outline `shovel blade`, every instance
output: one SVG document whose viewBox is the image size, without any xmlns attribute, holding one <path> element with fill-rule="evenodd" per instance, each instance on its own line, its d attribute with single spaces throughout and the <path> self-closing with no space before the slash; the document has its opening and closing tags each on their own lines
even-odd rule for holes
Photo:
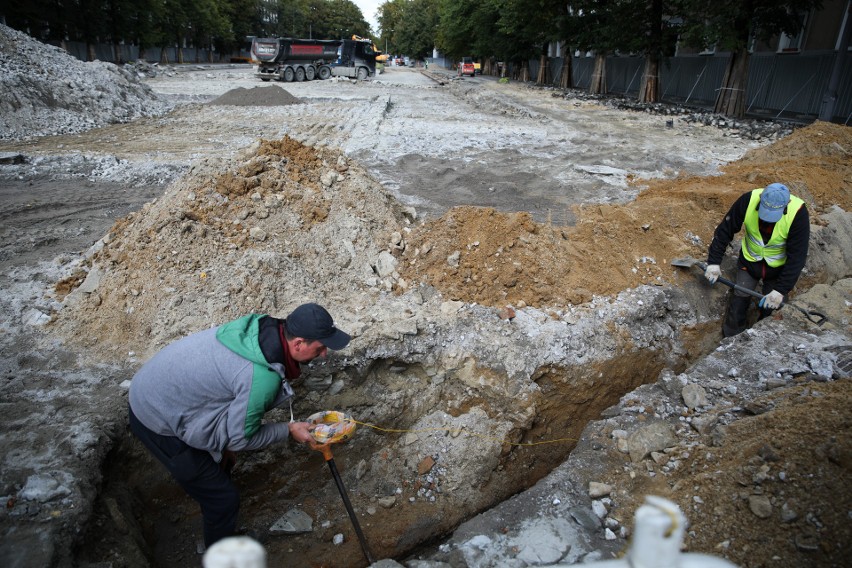
<svg viewBox="0 0 852 568">
<path fill-rule="evenodd" d="M 690 268 L 700 261 L 690 257 L 683 257 L 685 258 L 675 259 L 671 261 L 671 265 L 681 267 L 685 267 Z"/>
</svg>

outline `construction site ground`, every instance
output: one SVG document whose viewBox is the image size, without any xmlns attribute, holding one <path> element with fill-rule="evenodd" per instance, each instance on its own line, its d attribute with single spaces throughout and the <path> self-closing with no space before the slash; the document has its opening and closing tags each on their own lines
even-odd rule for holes
<svg viewBox="0 0 852 568">
<path fill-rule="evenodd" d="M 690 522 L 685 550 L 720 555 L 741 566 L 843 566 L 852 553 L 852 444 L 849 439 L 852 278 L 852 134 L 848 127 L 818 122 L 779 138 L 745 139 L 729 128 L 706 127 L 662 115 L 620 110 L 596 100 L 488 77 L 457 79 L 449 71 L 394 68 L 368 81 L 333 80 L 270 85 L 253 78 L 250 66 L 183 66 L 142 80 L 171 112 L 66 134 L 0 141 L 2 408 L 2 554 L 14 566 L 198 566 L 199 510 L 126 430 L 126 391 L 135 369 L 169 341 L 253 311 L 281 316 L 303 301 L 323 302 L 354 339 L 350 348 L 307 370 L 295 410 L 302 418 L 318 410 L 343 409 L 363 422 L 355 439 L 335 448 L 335 457 L 374 554 L 410 566 L 542 566 L 610 558 L 627 548 L 635 510 L 650 493 L 677 501 Z M 828 316 L 819 328 L 788 307 L 736 339 L 722 340 L 719 329 L 728 289 L 705 284 L 699 270 L 672 267 L 674 258 L 703 258 L 716 225 L 741 193 L 780 180 L 808 203 L 814 228 L 811 260 L 791 300 Z M 267 549 L 269 566 L 363 566 L 367 565 L 321 456 L 291 445 L 242 455 L 234 476 L 243 496 L 241 522 Z M 270 525 L 294 508 L 313 518 L 313 532 L 296 536 L 269 532 Z M 639 434 L 657 423 L 670 425 L 658 445 L 638 450 Z M 730 250 L 722 269 L 732 275 L 737 250 Z M 609 486 L 603 494 L 588 491 L 590 481 Z"/>
</svg>

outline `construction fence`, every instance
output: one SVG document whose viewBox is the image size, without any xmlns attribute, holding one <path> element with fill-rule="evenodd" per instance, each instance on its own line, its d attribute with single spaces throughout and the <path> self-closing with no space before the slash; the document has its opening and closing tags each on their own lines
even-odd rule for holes
<svg viewBox="0 0 852 568">
<path fill-rule="evenodd" d="M 811 121 L 819 115 L 828 86 L 837 52 L 812 52 L 805 54 L 752 54 L 749 61 L 746 108 L 747 115 L 775 119 Z M 669 58 L 661 66 L 661 98 L 666 102 L 712 108 L 723 80 L 729 55 L 704 56 L 695 55 Z M 645 64 L 645 57 L 611 56 L 606 60 L 606 85 L 608 93 L 638 97 Z M 846 57 L 837 90 L 837 95 L 832 122 L 849 125 L 852 121 L 852 57 Z M 595 61 L 594 57 L 572 57 L 573 87 L 586 90 L 590 84 Z M 552 58 L 549 62 L 549 73 L 554 85 L 560 85 L 563 58 Z M 532 82 L 536 80 L 539 72 L 539 60 L 530 60 L 529 67 Z"/>
</svg>

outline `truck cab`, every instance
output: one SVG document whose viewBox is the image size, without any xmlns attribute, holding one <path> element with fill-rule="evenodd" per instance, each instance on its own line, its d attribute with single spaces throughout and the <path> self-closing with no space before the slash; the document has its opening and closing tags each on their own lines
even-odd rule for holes
<svg viewBox="0 0 852 568">
<path fill-rule="evenodd" d="M 458 66 L 458 76 L 469 75 L 472 77 L 475 75 L 475 68 L 473 60 L 471 57 L 463 57 L 461 61 Z"/>
</svg>

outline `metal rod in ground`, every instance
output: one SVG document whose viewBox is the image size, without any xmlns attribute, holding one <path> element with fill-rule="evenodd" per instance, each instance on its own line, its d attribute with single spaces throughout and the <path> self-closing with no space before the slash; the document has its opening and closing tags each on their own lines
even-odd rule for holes
<svg viewBox="0 0 852 568">
<path fill-rule="evenodd" d="M 364 554 L 370 564 L 375 562 L 369 550 L 363 533 L 349 499 L 341 478 L 337 469 L 333 458 L 327 460 L 330 469 L 349 516 L 354 528 Z"/>
</svg>

